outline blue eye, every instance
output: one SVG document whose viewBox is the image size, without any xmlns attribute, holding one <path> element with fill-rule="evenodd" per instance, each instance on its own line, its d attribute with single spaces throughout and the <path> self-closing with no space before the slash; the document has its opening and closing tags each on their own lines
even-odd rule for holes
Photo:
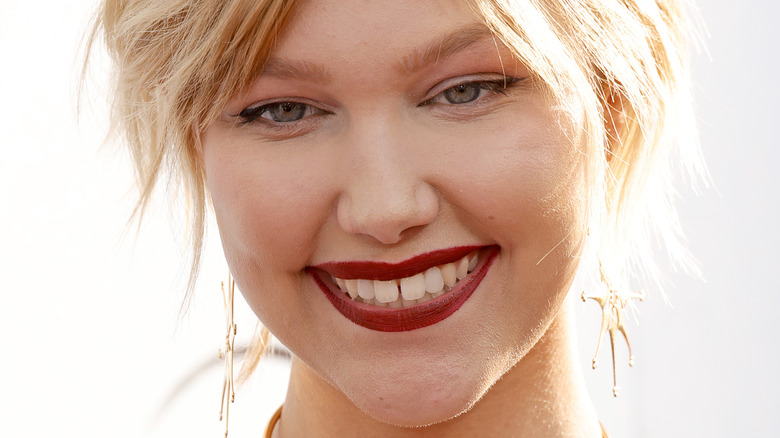
<svg viewBox="0 0 780 438">
<path fill-rule="evenodd" d="M 479 97 L 483 90 L 482 84 L 473 82 L 472 83 L 460 84 L 447 90 L 442 93 L 443 97 L 451 104 L 461 104 L 471 102 L 475 100 Z"/>
<path fill-rule="evenodd" d="M 306 117 L 311 115 L 324 113 L 325 112 L 311 105 L 298 102 L 275 102 L 246 108 L 237 115 L 243 119 L 242 123 L 250 123 L 260 118 L 266 119 L 270 122 L 283 124 L 296 122 L 301 120 Z"/>
<path fill-rule="evenodd" d="M 475 102 L 483 98 L 487 95 L 494 93 L 504 94 L 506 90 L 521 80 L 514 78 L 501 78 L 494 80 L 489 80 L 466 82 L 458 84 L 443 91 L 429 100 L 423 103 L 423 105 L 434 103 L 457 105 L 461 105 Z"/>
</svg>

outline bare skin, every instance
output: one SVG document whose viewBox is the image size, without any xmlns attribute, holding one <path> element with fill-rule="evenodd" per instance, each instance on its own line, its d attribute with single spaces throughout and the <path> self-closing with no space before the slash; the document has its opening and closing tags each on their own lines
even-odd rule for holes
<svg viewBox="0 0 780 438">
<path fill-rule="evenodd" d="M 226 258 L 240 290 L 258 317 L 295 355 L 287 400 L 277 431 L 279 437 L 388 436 L 600 436 L 598 422 L 577 373 L 568 305 L 564 304 L 577 268 L 585 233 L 585 161 L 578 123 L 547 100 L 527 69 L 494 39 L 468 5 L 450 0 L 420 1 L 315 0 L 305 3 L 283 31 L 267 70 L 247 89 L 230 101 L 220 117 L 203 133 L 201 153 Z M 469 299 L 448 318 L 422 328 L 392 333 L 368 329 L 350 321 L 334 308 L 306 269 L 323 263 L 348 261 L 396 263 L 425 253 L 462 246 L 499 248 L 493 264 Z"/>
<path fill-rule="evenodd" d="M 401 428 L 383 423 L 361 412 L 339 391 L 315 373 L 298 359 L 294 357 L 290 382 L 282 416 L 273 432 L 273 438 L 298 437 L 305 436 L 314 438 L 323 437 L 452 437 L 601 437 L 601 431 L 595 411 L 587 394 L 582 377 L 578 370 L 581 364 L 573 336 L 572 306 L 573 300 L 568 301 L 544 336 L 521 361 L 489 390 L 471 410 L 449 421 L 422 428 Z M 553 366 L 538 367 L 539 362 Z"/>
</svg>

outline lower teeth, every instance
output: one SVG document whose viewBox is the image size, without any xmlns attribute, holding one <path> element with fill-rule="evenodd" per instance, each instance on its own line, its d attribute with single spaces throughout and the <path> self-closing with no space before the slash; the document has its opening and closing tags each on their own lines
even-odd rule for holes
<svg viewBox="0 0 780 438">
<path fill-rule="evenodd" d="M 382 303 L 373 298 L 369 300 L 365 300 L 359 296 L 353 299 L 353 301 L 372 305 L 380 307 L 400 308 L 412 306 L 438 297 L 450 291 L 452 288 L 446 286 L 443 290 L 433 294 L 426 292 L 424 296 L 417 300 L 405 300 L 399 295 L 398 299 L 389 303 Z M 349 297 L 347 293 L 344 294 Z"/>
</svg>

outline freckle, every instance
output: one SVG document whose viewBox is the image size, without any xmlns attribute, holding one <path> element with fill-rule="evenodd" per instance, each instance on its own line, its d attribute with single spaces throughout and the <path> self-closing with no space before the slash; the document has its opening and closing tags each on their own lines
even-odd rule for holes
<svg viewBox="0 0 780 438">
<path fill-rule="evenodd" d="M 489 215 L 488 218 L 489 220 L 493 220 L 496 218 L 492 215 Z"/>
</svg>

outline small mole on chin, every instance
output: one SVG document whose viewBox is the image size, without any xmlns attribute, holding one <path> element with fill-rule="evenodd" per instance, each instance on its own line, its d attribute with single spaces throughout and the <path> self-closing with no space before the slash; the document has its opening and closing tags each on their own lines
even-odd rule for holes
<svg viewBox="0 0 780 438">
<path fill-rule="evenodd" d="M 489 215 L 488 218 L 488 220 L 495 220 L 495 217 L 493 215 Z"/>
</svg>

